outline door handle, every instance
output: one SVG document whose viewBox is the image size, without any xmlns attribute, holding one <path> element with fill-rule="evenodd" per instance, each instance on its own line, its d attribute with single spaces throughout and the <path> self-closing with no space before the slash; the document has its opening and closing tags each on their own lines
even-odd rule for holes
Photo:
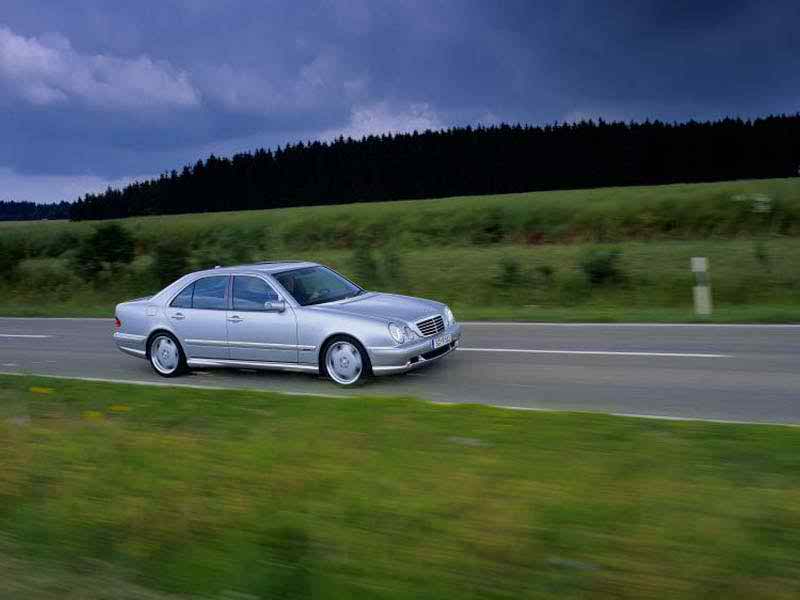
<svg viewBox="0 0 800 600">
<path fill-rule="evenodd" d="M 237 323 L 238 323 L 244 320 L 240 317 L 236 315 L 233 316 L 228 318 L 227 319 L 228 322 Z"/>
<path fill-rule="evenodd" d="M 171 318 L 177 320 L 181 320 L 185 319 L 185 316 L 181 313 L 176 313 L 172 315 L 171 314 Z"/>
</svg>

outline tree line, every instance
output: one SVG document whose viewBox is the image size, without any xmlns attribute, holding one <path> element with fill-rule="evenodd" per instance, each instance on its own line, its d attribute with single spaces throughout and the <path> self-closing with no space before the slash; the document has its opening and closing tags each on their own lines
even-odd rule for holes
<svg viewBox="0 0 800 600">
<path fill-rule="evenodd" d="M 30 220 L 53 219 L 66 219 L 70 218 L 71 203 L 63 201 L 56 204 L 39 204 L 31 202 L 4 201 L 0 201 L 0 220 Z"/>
<path fill-rule="evenodd" d="M 451 128 L 443 130 L 366 136 L 359 140 L 341 137 L 331 142 L 304 142 L 222 158 L 213 155 L 181 170 L 162 174 L 160 178 L 90 195 L 51 208 L 54 212 L 68 208 L 69 219 L 78 220 L 118 218 L 133 216 L 224 211 L 549 190 L 797 176 L 800 163 L 800 113 L 753 119 L 728 118 L 702 122 L 667 123 L 661 121 L 629 122 L 585 121 L 544 126 L 508 125 Z M 31 216 L 48 209 L 42 205 L 33 205 Z M 4 217 L 8 203 L 0 203 L 0 218 Z M 20 203 L 11 203 L 19 218 Z"/>
</svg>

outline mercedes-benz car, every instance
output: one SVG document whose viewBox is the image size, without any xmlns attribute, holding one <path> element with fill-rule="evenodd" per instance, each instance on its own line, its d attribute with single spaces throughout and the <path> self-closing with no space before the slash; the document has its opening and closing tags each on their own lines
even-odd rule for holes
<svg viewBox="0 0 800 600">
<path fill-rule="evenodd" d="M 462 338 L 462 328 L 447 305 L 431 300 L 366 290 L 326 266 L 309 262 L 265 262 L 255 264 L 211 269 L 188 274 L 152 296 L 121 303 L 116 307 L 114 340 L 122 352 L 148 360 L 155 372 L 164 377 L 175 377 L 193 368 L 227 367 L 302 371 L 324 375 L 343 387 L 363 383 L 369 376 L 402 373 L 431 363 L 454 351 Z"/>
</svg>

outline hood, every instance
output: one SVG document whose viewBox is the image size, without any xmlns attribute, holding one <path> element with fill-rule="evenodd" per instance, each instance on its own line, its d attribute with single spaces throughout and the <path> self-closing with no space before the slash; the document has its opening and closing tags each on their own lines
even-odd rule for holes
<svg viewBox="0 0 800 600">
<path fill-rule="evenodd" d="M 334 312 L 382 319 L 388 322 L 393 320 L 414 323 L 423 318 L 438 314 L 443 315 L 444 305 L 438 302 L 408 296 L 371 292 L 364 295 L 338 302 L 318 306 L 318 308 Z"/>
</svg>

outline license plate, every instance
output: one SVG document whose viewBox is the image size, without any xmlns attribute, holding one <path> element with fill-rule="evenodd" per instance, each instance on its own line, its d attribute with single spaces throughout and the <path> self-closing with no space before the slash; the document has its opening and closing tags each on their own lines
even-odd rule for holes
<svg viewBox="0 0 800 600">
<path fill-rule="evenodd" d="M 443 334 L 433 338 L 432 345 L 433 349 L 437 349 L 443 346 L 450 344 L 452 340 L 451 334 Z"/>
</svg>

